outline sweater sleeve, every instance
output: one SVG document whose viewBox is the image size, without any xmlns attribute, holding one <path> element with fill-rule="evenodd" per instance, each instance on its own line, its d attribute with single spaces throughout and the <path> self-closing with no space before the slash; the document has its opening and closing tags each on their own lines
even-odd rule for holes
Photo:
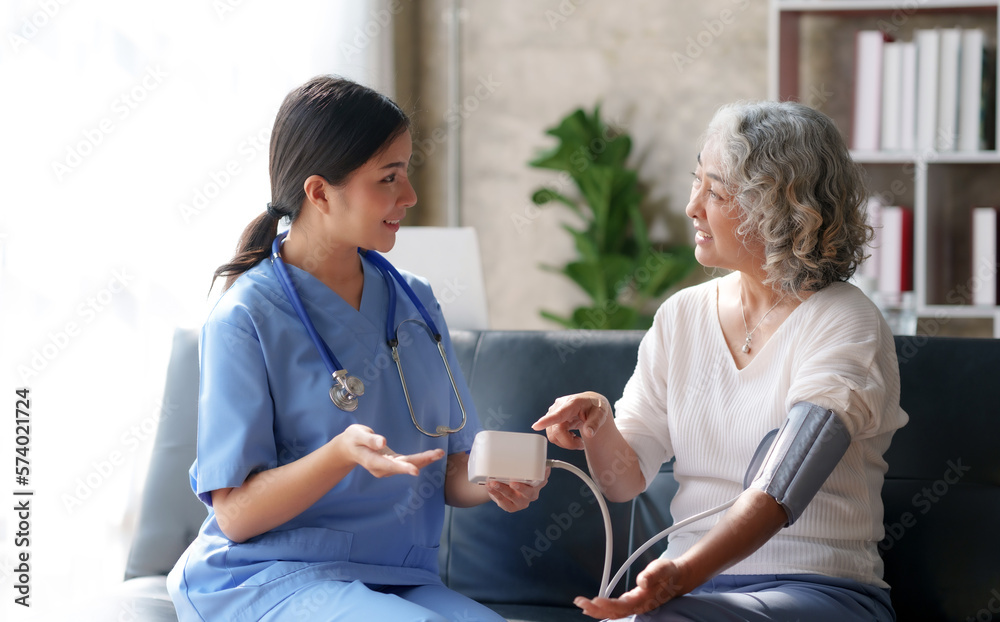
<svg viewBox="0 0 1000 622">
<path fill-rule="evenodd" d="M 816 318 L 823 321 L 814 326 L 797 357 L 802 357 L 794 372 L 785 405 L 789 410 L 796 402 L 807 401 L 834 411 L 841 417 L 853 439 L 870 437 L 898 426 L 900 391 L 898 365 L 892 336 L 879 311 L 859 292 L 846 291 Z"/>
<path fill-rule="evenodd" d="M 640 343 L 636 367 L 625 387 L 622 396 L 615 404 L 615 423 L 625 439 L 638 456 L 647 489 L 663 463 L 673 458 L 674 452 L 671 442 L 666 409 L 667 399 L 667 387 L 666 382 L 669 360 L 667 347 L 669 340 L 670 322 L 669 299 L 657 312 L 652 326 Z"/>
</svg>

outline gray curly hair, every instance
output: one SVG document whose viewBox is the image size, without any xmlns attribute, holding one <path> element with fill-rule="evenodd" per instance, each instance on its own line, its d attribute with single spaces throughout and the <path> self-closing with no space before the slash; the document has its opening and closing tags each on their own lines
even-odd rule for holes
<svg viewBox="0 0 1000 622">
<path fill-rule="evenodd" d="M 758 238 L 764 246 L 766 283 L 788 294 L 800 297 L 803 292 L 817 291 L 832 283 L 849 279 L 866 256 L 864 247 L 873 238 L 873 231 L 866 221 L 867 193 L 863 169 L 852 160 L 845 142 L 831 119 L 824 114 L 799 103 L 762 101 L 729 104 L 719 109 L 710 123 L 702 145 L 712 141 L 717 148 L 720 173 L 727 189 L 736 199 L 741 212 L 738 233 L 746 238 Z"/>
</svg>

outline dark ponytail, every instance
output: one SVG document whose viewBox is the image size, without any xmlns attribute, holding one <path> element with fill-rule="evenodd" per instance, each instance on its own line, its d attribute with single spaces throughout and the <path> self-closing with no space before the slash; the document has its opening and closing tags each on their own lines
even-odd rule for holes
<svg viewBox="0 0 1000 622">
<path fill-rule="evenodd" d="M 214 273 L 213 282 L 220 277 L 225 276 L 225 290 L 229 289 L 237 278 L 269 255 L 271 245 L 277 234 L 278 219 L 271 216 L 268 212 L 264 212 L 253 220 L 243 231 L 239 240 L 236 253 L 233 259 L 219 267 Z"/>
<path fill-rule="evenodd" d="M 290 92 L 279 109 L 270 139 L 269 170 L 272 196 L 266 211 L 252 221 L 242 232 L 234 258 L 215 271 L 213 281 L 224 276 L 227 290 L 241 274 L 269 256 L 280 218 L 286 217 L 294 223 L 305 200 L 304 181 L 312 175 L 320 175 L 329 183 L 336 186 L 345 183 L 353 172 L 378 155 L 395 139 L 409 129 L 410 120 L 394 102 L 375 91 L 346 79 L 334 76 L 319 76 Z"/>
</svg>

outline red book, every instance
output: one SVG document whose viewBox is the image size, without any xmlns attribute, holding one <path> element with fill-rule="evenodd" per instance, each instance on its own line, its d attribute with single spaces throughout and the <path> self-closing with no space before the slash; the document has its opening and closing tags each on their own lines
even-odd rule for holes
<svg viewBox="0 0 1000 622">
<path fill-rule="evenodd" d="M 909 207 L 899 206 L 883 206 L 881 210 L 881 227 L 876 236 L 876 243 L 879 247 L 879 292 L 890 297 L 896 296 L 904 292 L 913 290 L 913 212 Z"/>
</svg>

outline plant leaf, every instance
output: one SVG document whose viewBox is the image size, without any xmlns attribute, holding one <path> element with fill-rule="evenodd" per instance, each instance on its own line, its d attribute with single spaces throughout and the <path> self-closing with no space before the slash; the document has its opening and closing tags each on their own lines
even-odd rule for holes
<svg viewBox="0 0 1000 622">
<path fill-rule="evenodd" d="M 689 246 L 676 247 L 672 252 L 664 252 L 652 250 L 645 255 L 637 267 L 634 283 L 636 288 L 643 297 L 650 298 L 655 298 L 660 296 L 667 290 L 687 275 L 696 263 L 694 258 L 693 251 Z"/>
<path fill-rule="evenodd" d="M 609 245 L 610 241 L 608 227 L 611 214 L 611 200 L 615 170 L 608 167 L 593 165 L 584 170 L 580 175 L 575 178 L 582 194 L 593 214 L 593 235 L 599 251 L 603 252 L 614 249 L 613 245 Z"/>
<path fill-rule="evenodd" d="M 557 271 L 567 276 L 586 292 L 593 302 L 592 306 L 577 308 L 568 319 L 543 310 L 541 315 L 568 328 L 645 328 L 651 325 L 652 318 L 639 312 L 649 299 L 659 296 L 687 274 L 695 262 L 690 248 L 680 247 L 670 252 L 660 252 L 652 250 L 647 226 L 641 211 L 642 196 L 636 172 L 625 166 L 633 144 L 627 133 L 616 134 L 601 120 L 601 106 L 597 104 L 590 115 L 582 109 L 574 110 L 545 132 L 559 141 L 555 146 L 540 153 L 529 162 L 530 166 L 568 172 L 580 191 L 580 198 L 571 198 L 551 188 L 543 188 L 533 192 L 532 199 L 537 206 L 555 202 L 564 204 L 583 220 L 583 227 L 562 225 L 574 240 L 578 258 L 561 268 L 542 266 L 544 270 Z M 630 288 L 638 300 L 636 306 L 625 306 L 617 300 L 625 288 Z"/>
<path fill-rule="evenodd" d="M 588 231 L 580 231 L 564 223 L 563 228 L 571 234 L 574 240 L 577 251 L 586 262 L 592 262 L 596 263 L 600 261 L 600 255 L 595 242 Z"/>
<path fill-rule="evenodd" d="M 614 171 L 611 181 L 612 185 L 608 218 L 604 225 L 606 231 L 605 238 L 607 242 L 604 247 L 605 252 L 627 252 L 631 255 L 630 247 L 633 243 L 634 233 L 630 234 L 629 225 L 633 223 L 634 218 L 642 218 L 640 209 L 641 195 L 638 189 L 636 172 L 626 169 L 608 169 Z"/>
<path fill-rule="evenodd" d="M 624 167 L 632 145 L 631 138 L 627 135 L 619 135 L 608 138 L 610 130 L 606 128 L 602 130 L 601 138 L 602 151 L 596 156 L 596 161 L 602 165 L 618 168 Z M 592 151 L 597 151 L 592 145 Z"/>
<path fill-rule="evenodd" d="M 601 256 L 600 261 L 602 268 L 605 286 L 609 299 L 616 299 L 621 291 L 630 284 L 636 263 L 635 259 L 626 255 L 605 253 Z"/>
<path fill-rule="evenodd" d="M 557 323 L 568 329 L 572 329 L 579 328 L 575 324 L 572 318 L 567 318 L 556 315 L 554 313 L 543 310 L 539 314 L 544 318 Z"/>
<path fill-rule="evenodd" d="M 595 107 L 592 119 L 592 134 L 587 145 L 589 158 L 598 164 L 615 168 L 623 168 L 632 145 L 630 136 L 624 133 L 619 134 L 602 121 L 600 114 L 601 107 L 599 103 Z"/>
<path fill-rule="evenodd" d="M 574 170 L 573 159 L 575 154 L 581 153 L 581 149 L 586 150 L 586 145 L 590 141 L 592 133 L 591 122 L 582 109 L 577 109 L 562 119 L 558 126 L 547 129 L 546 134 L 559 138 L 559 143 L 554 147 L 540 153 L 527 164 L 532 167 L 571 172 Z"/>
<path fill-rule="evenodd" d="M 596 302 L 604 302 L 608 297 L 603 270 L 600 262 L 575 261 L 566 265 L 563 272 L 575 282 Z"/>
<path fill-rule="evenodd" d="M 634 328 L 638 314 L 636 310 L 628 306 L 614 305 L 609 307 L 603 306 L 581 307 L 574 310 L 572 318 L 576 328 L 585 329 L 619 330 Z"/>
<path fill-rule="evenodd" d="M 579 205 L 575 201 L 556 191 L 549 188 L 541 188 L 533 193 L 531 199 L 537 205 L 543 205 L 549 202 L 554 201 L 564 204 L 571 209 L 580 217 L 585 218 Z"/>
</svg>

